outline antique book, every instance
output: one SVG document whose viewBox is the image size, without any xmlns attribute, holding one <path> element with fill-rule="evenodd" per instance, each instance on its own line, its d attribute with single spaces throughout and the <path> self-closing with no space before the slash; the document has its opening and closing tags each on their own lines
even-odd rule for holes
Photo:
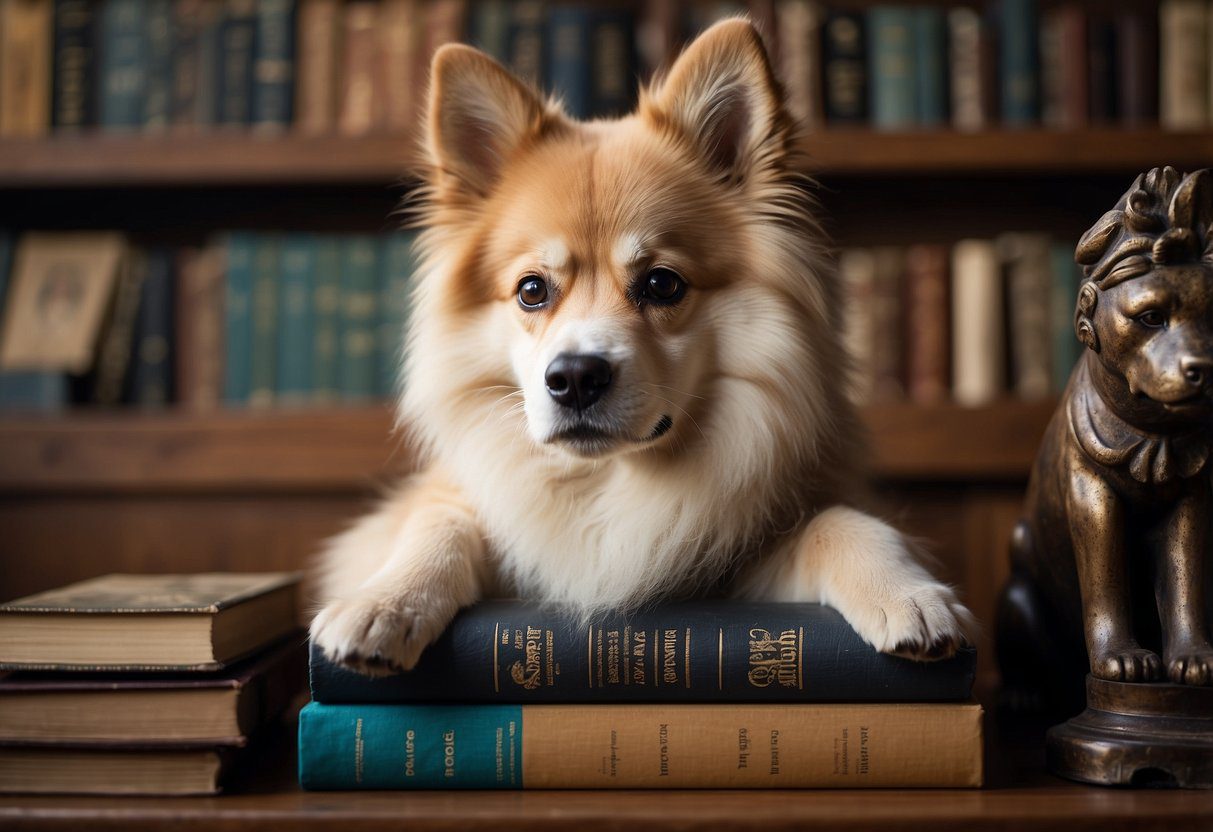
<svg viewBox="0 0 1213 832">
<path fill-rule="evenodd" d="M 206 795 L 219 793 L 224 772 L 231 760 L 230 749 L 215 747 L 148 748 L 135 746 L 122 748 L 68 747 L 55 748 L 11 746 L 0 748 L 0 793 L 130 795 Z"/>
<path fill-rule="evenodd" d="M 175 295 L 177 300 L 175 359 L 177 400 L 184 406 L 201 409 L 215 408 L 222 399 L 224 379 L 224 251 L 221 245 L 210 245 L 202 248 L 186 249 L 180 254 Z"/>
<path fill-rule="evenodd" d="M 949 251 L 945 245 L 920 244 L 907 247 L 905 262 L 905 334 L 906 390 L 910 400 L 921 403 L 935 403 L 947 398 L 950 388 L 949 359 L 950 355 L 949 278 Z"/>
<path fill-rule="evenodd" d="M 353 136 L 369 134 L 381 126 L 382 80 L 378 46 L 379 4 L 356 0 L 343 5 L 342 61 L 340 103 L 338 126 L 340 133 Z"/>
<path fill-rule="evenodd" d="M 96 71 L 96 4 L 87 0 L 54 0 L 54 54 L 52 108 L 52 122 L 55 129 L 75 129 L 94 126 L 97 120 L 95 75 Z"/>
<path fill-rule="evenodd" d="M 544 19 L 545 13 L 544 4 L 535 0 L 517 0 L 510 7 L 509 41 L 507 66 L 523 81 L 538 88 L 543 83 L 545 62 Z"/>
<path fill-rule="evenodd" d="M 852 371 L 848 380 L 848 391 L 853 403 L 861 405 L 869 403 L 873 398 L 875 386 L 875 349 L 876 333 L 873 300 L 876 278 L 876 263 L 872 250 L 865 248 L 848 248 L 839 253 L 839 270 L 845 295 L 843 331 L 844 343 L 851 361 Z"/>
<path fill-rule="evenodd" d="M 63 670 L 139 669 L 206 670 L 219 668 L 283 637 L 295 628 L 298 573 L 203 573 L 188 575 L 152 575 L 112 574 L 0 604 L 0 669 L 40 669 Z"/>
<path fill-rule="evenodd" d="M 546 25 L 547 65 L 545 74 L 547 87 L 562 100 L 566 112 L 574 118 L 585 119 L 592 115 L 591 69 L 592 65 L 592 10 L 580 7 L 555 7 L 548 12 Z"/>
<path fill-rule="evenodd" d="M 278 283 L 277 349 L 276 370 L 275 403 L 282 405 L 297 405 L 306 403 L 311 393 L 312 375 L 312 320 L 316 245 L 311 234 L 290 234 L 283 239 L 281 249 L 281 271 Z"/>
<path fill-rule="evenodd" d="M 173 399 L 173 336 L 175 328 L 174 278 L 172 252 L 164 247 L 146 251 L 147 273 L 142 285 L 130 360 L 131 390 L 130 399 L 134 404 L 147 407 L 166 407 Z"/>
<path fill-rule="evenodd" d="M 257 19 L 256 12 L 256 0 L 226 0 L 218 31 L 217 56 L 215 63 L 215 122 L 220 125 L 242 126 L 250 124 L 252 113 L 253 67 Z"/>
<path fill-rule="evenodd" d="M 1149 9 L 1125 8 L 1116 13 L 1116 86 L 1119 99 L 1118 105 L 1121 122 L 1127 126 L 1142 126 L 1155 123 L 1158 118 L 1159 84 L 1158 15 Z"/>
<path fill-rule="evenodd" d="M 1051 298 L 1052 266 L 1050 258 L 1050 238 L 1046 233 L 1007 233 L 996 239 L 1006 276 L 1012 377 L 1012 388 L 1017 397 L 1027 400 L 1045 399 L 1052 390 L 1052 321 L 1050 305 Z"/>
<path fill-rule="evenodd" d="M 299 54 L 307 58 L 298 62 L 295 110 L 295 126 L 306 134 L 321 134 L 333 131 L 337 121 L 342 15 L 342 3 L 337 0 L 301 0 L 298 10 L 297 36 Z"/>
<path fill-rule="evenodd" d="M 142 123 L 145 129 L 154 131 L 166 129 L 171 119 L 174 56 L 173 21 L 174 12 L 172 0 L 148 0 L 147 15 L 144 25 L 146 68 L 142 105 L 143 109 Z"/>
<path fill-rule="evenodd" d="M 998 0 L 1000 96 L 1002 121 L 1006 126 L 1029 126 L 1037 122 L 1040 116 L 1039 81 L 1039 40 L 1036 0 Z"/>
<path fill-rule="evenodd" d="M 301 634 L 295 634 L 268 650 L 218 673 L 64 673 L 20 671 L 0 676 L 0 742 L 52 745 L 67 742 L 83 744 L 145 743 L 150 746 L 191 742 L 241 747 L 247 744 L 249 735 L 261 725 L 280 714 L 305 681 L 305 658 Z"/>
<path fill-rule="evenodd" d="M 149 9 L 148 0 L 113 0 L 100 6 L 99 75 L 99 121 L 102 127 L 110 130 L 129 131 L 142 125 L 144 118 L 144 103 L 148 77 L 148 42 L 146 24 Z"/>
<path fill-rule="evenodd" d="M 1076 129 L 1088 123 L 1088 85 L 1089 77 L 1086 14 L 1082 7 L 1071 4 L 1045 10 L 1042 14 L 1040 39 L 1042 120 L 1045 126 L 1066 129 Z"/>
<path fill-rule="evenodd" d="M 950 81 L 950 106 L 952 127 L 964 131 L 976 131 L 989 126 L 991 119 L 988 104 L 993 95 L 989 89 L 991 73 L 987 71 L 989 46 L 989 39 L 981 14 L 974 9 L 959 6 L 949 10 L 947 19 L 949 48 L 948 60 Z"/>
<path fill-rule="evenodd" d="M 312 319 L 313 323 L 312 358 L 312 399 L 320 403 L 333 403 L 340 396 L 340 359 L 342 242 L 336 235 L 320 235 L 315 238 L 316 245 Z"/>
<path fill-rule="evenodd" d="M 1119 123 L 1119 95 L 1116 85 L 1118 76 L 1116 66 L 1117 52 L 1115 20 L 1108 14 L 1095 12 L 1087 17 L 1088 110 L 1090 122 L 1099 125 L 1109 125 Z"/>
<path fill-rule="evenodd" d="M 975 667 L 975 651 L 966 648 L 945 662 L 921 663 L 880 653 L 862 640 L 835 609 L 816 604 L 709 601 L 660 606 L 628 616 L 616 615 L 589 624 L 536 605 L 508 601 L 483 602 L 460 612 L 437 642 L 425 650 L 415 670 L 373 679 L 332 664 L 313 645 L 310 674 L 313 699 L 322 702 L 441 702 L 488 703 L 913 701 L 969 699 Z"/>
<path fill-rule="evenodd" d="M 38 137 L 47 134 L 51 124 L 53 21 L 52 3 L 41 0 L 0 0 L 0 137 Z"/>
<path fill-rule="evenodd" d="M 208 11 L 211 18 L 217 15 L 218 5 L 200 0 L 175 0 L 173 7 L 172 34 L 172 74 L 169 106 L 170 122 L 178 126 L 196 126 L 202 121 L 199 117 L 199 85 L 204 69 L 201 62 L 201 52 L 204 29 L 207 25 Z"/>
<path fill-rule="evenodd" d="M 811 128 L 820 127 L 824 118 L 824 103 L 822 95 L 821 58 L 821 31 L 824 15 L 823 7 L 814 0 L 780 0 L 776 6 L 776 30 L 779 46 L 779 74 L 784 86 L 790 111 L 804 125 Z"/>
<path fill-rule="evenodd" d="M 946 125 L 948 114 L 947 37 L 944 10 L 937 8 L 923 7 L 913 9 L 914 52 L 915 58 L 915 89 L 918 123 L 924 127 L 942 127 Z"/>
<path fill-rule="evenodd" d="M 265 408 L 273 403 L 276 384 L 278 345 L 278 297 L 280 277 L 280 238 L 273 234 L 256 234 L 254 243 L 252 265 L 251 306 L 250 384 L 248 405 Z"/>
<path fill-rule="evenodd" d="M 875 400 L 895 400 L 905 396 L 904 363 L 903 291 L 905 262 L 905 249 L 895 246 L 879 246 L 872 249 L 875 263 L 875 272 L 871 302 L 873 345 L 873 395 Z"/>
<path fill-rule="evenodd" d="M 136 327 L 142 296 L 142 287 L 148 273 L 148 259 L 145 251 L 135 248 L 127 249 L 121 260 L 116 288 L 108 317 L 101 332 L 95 369 L 88 375 L 86 400 L 95 404 L 114 406 L 128 400 L 130 374 Z"/>
<path fill-rule="evenodd" d="M 244 405 L 248 403 L 251 391 L 253 332 L 252 320 L 253 264 L 257 235 L 249 232 L 235 232 L 228 236 L 225 243 L 225 276 L 224 319 L 225 323 L 224 400 L 228 405 Z"/>
<path fill-rule="evenodd" d="M 878 129 L 904 129 L 914 126 L 918 121 L 916 35 L 915 30 L 915 10 L 902 6 L 877 6 L 869 9 L 867 21 L 868 38 L 867 75 L 870 80 L 870 116 L 872 126 Z"/>
<path fill-rule="evenodd" d="M 1160 6 L 1160 123 L 1163 128 L 1175 130 L 1198 130 L 1208 128 L 1210 120 L 1210 82 L 1209 13 L 1207 0 L 1164 0 Z"/>
<path fill-rule="evenodd" d="M 533 705 L 430 706 L 310 703 L 301 711 L 299 727 L 299 776 L 304 789 L 541 788 L 780 788 L 979 787 L 983 780 L 982 709 L 977 703 L 737 705 Z"/>
<path fill-rule="evenodd" d="M 838 124 L 864 124 L 868 116 L 868 77 L 866 61 L 866 37 L 863 14 L 855 11 L 831 10 L 826 20 L 823 35 L 823 86 L 826 121 Z"/>
<path fill-rule="evenodd" d="M 342 242 L 339 359 L 339 382 L 342 399 L 346 401 L 366 401 L 374 398 L 377 390 L 376 350 L 379 291 L 378 247 L 376 239 L 369 235 L 348 235 Z"/>
<path fill-rule="evenodd" d="M 636 101 L 637 60 L 634 40 L 635 20 L 631 10 L 621 8 L 597 9 L 593 16 L 591 28 L 592 61 L 589 81 L 591 98 L 590 111 L 595 117 L 622 116 L 632 109 Z"/>
<path fill-rule="evenodd" d="M 384 129 L 403 134 L 415 132 L 424 96 L 424 79 L 428 77 L 429 68 L 422 53 L 426 14 L 424 5 L 418 0 L 385 0 L 380 4 L 378 32 L 379 77 L 382 81 L 382 113 Z"/>
<path fill-rule="evenodd" d="M 255 129 L 266 131 L 284 130 L 293 120 L 296 56 L 296 4 L 290 0 L 258 0 L 257 5 L 252 68 L 251 121 Z"/>
<path fill-rule="evenodd" d="M 990 403 L 1003 393 L 1005 385 L 1005 360 L 1004 287 L 998 256 L 993 242 L 984 240 L 961 240 L 953 247 L 952 266 L 953 396 L 958 403 L 968 406 L 977 406 Z"/>
<path fill-rule="evenodd" d="M 52 371 L 0 371 L 0 409 L 44 411 L 57 409 L 67 403 L 68 387 L 66 374 Z M 8 288 L 16 238 L 11 232 L 0 230 L 0 321 L 8 295 Z"/>
</svg>

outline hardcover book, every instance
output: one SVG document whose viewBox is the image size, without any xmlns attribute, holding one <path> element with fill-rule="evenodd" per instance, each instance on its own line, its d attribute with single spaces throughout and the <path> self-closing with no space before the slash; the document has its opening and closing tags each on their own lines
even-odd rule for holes
<svg viewBox="0 0 1213 832">
<path fill-rule="evenodd" d="M 1150 9 L 1121 9 L 1116 15 L 1116 63 L 1119 116 L 1126 126 L 1141 126 L 1154 123 L 1158 120 L 1159 89 L 1158 18 Z"/>
<path fill-rule="evenodd" d="M 146 39 L 146 80 L 144 92 L 142 122 L 145 128 L 153 131 L 166 129 L 170 120 L 173 89 L 173 0 L 147 0 Z"/>
<path fill-rule="evenodd" d="M 177 288 L 176 337 L 176 385 L 179 402 L 185 406 L 203 409 L 215 408 L 223 398 L 224 333 L 224 253 L 221 246 L 214 245 L 203 248 L 183 251 L 179 263 Z"/>
<path fill-rule="evenodd" d="M 592 115 L 591 86 L 592 51 L 590 9 L 575 7 L 558 7 L 549 11 L 547 21 L 547 83 L 553 93 L 560 97 L 568 114 L 575 118 L 584 119 Z"/>
<path fill-rule="evenodd" d="M 342 134 L 356 136 L 373 132 L 381 123 L 378 104 L 381 93 L 380 63 L 377 48 L 379 13 L 378 4 L 360 1 L 347 3 L 343 8 L 342 79 L 341 104 L 338 126 Z"/>
<path fill-rule="evenodd" d="M 291 123 L 293 116 L 296 54 L 295 3 L 290 0 L 257 0 L 252 71 L 251 121 L 254 127 L 263 130 L 281 130 Z"/>
<path fill-rule="evenodd" d="M 414 129 L 421 108 L 424 85 L 421 79 L 428 77 L 428 63 L 424 63 L 423 42 L 425 23 L 425 8 L 419 0 L 384 0 L 379 7 L 378 48 L 380 65 L 380 77 L 383 81 L 383 125 L 387 130 L 405 134 Z"/>
<path fill-rule="evenodd" d="M 254 234 L 242 232 L 229 235 L 226 242 L 226 284 L 224 305 L 225 315 L 226 351 L 224 367 L 224 401 L 232 405 L 244 405 L 248 403 L 252 387 L 251 380 L 253 333 L 252 318 L 253 264 L 256 239 Z"/>
<path fill-rule="evenodd" d="M 6 409 L 46 411 L 56 409 L 66 403 L 67 393 L 67 378 L 65 374 L 51 371 L 0 371 L 0 408 Z M 6 231 L 0 231 L 0 314 L 8 299 L 8 288 L 16 236 Z"/>
<path fill-rule="evenodd" d="M 544 4 L 535 0 L 520 0 L 511 4 L 509 32 L 509 48 L 508 65 L 512 72 L 526 83 L 537 88 L 543 84 L 544 54 Z"/>
<path fill-rule="evenodd" d="M 107 406 L 118 405 L 128 398 L 131 363 L 143 283 L 147 277 L 148 265 L 146 253 L 136 248 L 127 251 L 121 259 L 119 274 L 109 317 L 102 331 L 95 370 L 91 375 L 91 390 L 86 398 L 94 403 Z"/>
<path fill-rule="evenodd" d="M 281 404 L 291 405 L 304 403 L 310 395 L 312 376 L 312 300 L 314 291 L 315 247 L 311 235 L 293 234 L 284 239 L 281 251 L 281 277 L 278 295 L 276 401 Z"/>
<path fill-rule="evenodd" d="M 53 30 L 53 12 L 51 4 L 45 0 L 0 0 L 0 137 L 38 137 L 47 134 L 51 123 L 51 94 Z"/>
<path fill-rule="evenodd" d="M 218 31 L 215 92 L 216 124 L 238 126 L 250 124 L 252 115 L 252 100 L 254 45 L 256 29 L 256 0 L 226 0 Z"/>
<path fill-rule="evenodd" d="M 425 650 L 415 670 L 385 677 L 368 678 L 328 662 L 316 646 L 312 648 L 310 676 L 313 699 L 320 702 L 586 703 L 591 702 L 754 702 L 966 700 L 971 695 L 976 653 L 967 647 L 951 660 L 924 664 L 880 653 L 862 641 L 837 611 L 823 605 L 721 601 L 666 605 L 629 616 L 615 616 L 587 624 L 535 605 L 500 600 L 481 603 L 460 612 L 436 643 Z"/>
<path fill-rule="evenodd" d="M 280 268 L 280 241 L 277 235 L 256 235 L 254 246 L 252 265 L 250 387 L 248 404 L 257 407 L 265 407 L 273 402 L 277 376 L 279 291 Z"/>
<path fill-rule="evenodd" d="M 90 747 L 84 748 L 0 747 L 0 793 L 43 794 L 149 795 L 210 795 L 220 792 L 223 775 L 230 764 L 230 749 L 213 747 L 151 748 L 134 746 L 108 749 Z"/>
<path fill-rule="evenodd" d="M 963 406 L 982 406 L 995 400 L 1004 390 L 1006 355 L 1005 351 L 1004 288 L 997 252 L 993 243 L 985 240 L 961 240 L 954 246 L 952 256 L 953 397 Z"/>
<path fill-rule="evenodd" d="M 107 745 L 122 742 L 172 746 L 183 742 L 244 747 L 253 731 L 282 712 L 305 681 L 305 657 L 301 634 L 294 634 L 272 649 L 216 673 L 84 673 L 68 674 L 22 670 L 0 676 L 0 742 L 54 746 L 64 743 Z"/>
<path fill-rule="evenodd" d="M 337 0 L 301 0 L 298 10 L 298 47 L 300 55 L 307 56 L 298 62 L 295 111 L 297 128 L 308 134 L 323 134 L 333 130 L 337 119 L 342 13 L 342 4 Z"/>
<path fill-rule="evenodd" d="M 1050 312 L 1051 281 L 1050 240 L 1046 234 L 1004 234 L 998 241 L 1007 274 L 1013 390 L 1020 399 L 1039 400 L 1048 396 L 1052 388 L 1051 350 L 1052 324 Z"/>
<path fill-rule="evenodd" d="M 539 788 L 773 788 L 976 787 L 982 784 L 982 709 L 978 704 L 627 705 L 559 706 L 542 705 L 424 706 L 308 704 L 299 716 L 299 774 L 304 789 Z"/>
<path fill-rule="evenodd" d="M 175 0 L 173 7 L 172 46 L 172 75 L 169 107 L 171 124 L 195 126 L 208 120 L 200 118 L 199 107 L 199 83 L 204 72 L 211 68 L 202 66 L 201 46 L 208 10 L 213 17 L 217 7 L 202 0 Z"/>
<path fill-rule="evenodd" d="M 914 20 L 915 81 L 918 124 L 924 127 L 942 127 L 947 123 L 948 113 L 947 41 L 945 17 L 942 10 L 935 8 L 917 8 L 913 10 Z"/>
<path fill-rule="evenodd" d="M 878 6 L 869 10 L 867 22 L 868 38 L 868 75 L 871 86 L 871 123 L 878 129 L 902 129 L 916 124 L 919 116 L 916 92 L 918 68 L 916 55 L 915 12 L 908 7 Z"/>
<path fill-rule="evenodd" d="M 788 106 L 795 118 L 808 127 L 819 127 L 824 117 L 820 70 L 821 52 L 821 31 L 824 14 L 821 5 L 811 0 L 781 0 L 776 7 L 779 64 L 780 76 L 786 90 Z"/>
<path fill-rule="evenodd" d="M 132 386 L 130 399 L 135 404 L 146 407 L 164 407 L 173 399 L 173 333 L 175 329 L 174 314 L 174 281 L 171 252 L 166 249 L 155 249 L 147 252 L 147 273 L 142 285 L 132 353 L 130 361 Z"/>
<path fill-rule="evenodd" d="M 987 126 L 991 120 L 987 105 L 990 98 L 988 64 L 988 39 L 982 17 L 976 10 L 964 6 L 949 9 L 948 19 L 951 126 L 963 131 L 977 131 Z"/>
<path fill-rule="evenodd" d="M 339 237 L 323 234 L 315 239 L 315 278 L 313 299 L 312 384 L 313 398 L 318 402 L 331 403 L 340 396 L 340 362 L 342 245 Z"/>
<path fill-rule="evenodd" d="M 881 246 L 873 249 L 875 269 L 871 306 L 873 344 L 872 349 L 873 395 L 876 400 L 897 400 L 904 396 L 904 330 L 903 309 L 905 250 L 895 246 Z"/>
<path fill-rule="evenodd" d="M 825 108 L 827 120 L 832 123 L 847 124 L 863 124 L 868 117 L 868 78 L 866 64 L 866 40 L 863 15 L 852 11 L 831 11 L 824 28 L 823 65 Z"/>
<path fill-rule="evenodd" d="M 944 400 L 948 395 L 950 386 L 949 361 L 950 348 L 949 337 L 950 329 L 948 279 L 948 250 L 944 245 L 921 244 L 908 247 L 906 254 L 905 294 L 906 366 L 907 392 L 911 400 L 920 403 L 934 403 Z"/>
<path fill-rule="evenodd" d="M 1000 29 L 999 46 L 999 63 L 1001 82 L 1001 106 L 1003 123 L 1009 126 L 1026 126 L 1036 123 L 1040 118 L 1039 79 L 1039 42 L 1037 8 L 1036 0 L 1000 0 L 998 21 Z"/>
<path fill-rule="evenodd" d="M 148 82 L 148 0 L 111 0 L 101 6 L 100 77 L 100 122 L 103 127 L 113 130 L 133 130 L 143 124 L 145 96 Z"/>
<path fill-rule="evenodd" d="M 296 573 L 203 573 L 187 575 L 111 574 L 0 604 L 0 669 L 94 670 L 111 669 L 150 670 L 215 670 L 282 638 L 296 627 L 296 591 L 300 576 Z"/>
<path fill-rule="evenodd" d="M 636 96 L 637 63 L 634 41 L 635 22 L 632 12 L 627 9 L 600 9 L 595 12 L 592 19 L 592 65 L 589 79 L 592 114 L 597 117 L 624 115 L 633 108 Z"/>
<path fill-rule="evenodd" d="M 339 373 L 342 398 L 347 401 L 365 401 L 373 398 L 378 388 L 376 361 L 378 329 L 378 248 L 375 238 L 368 235 L 350 235 L 342 243 Z"/>
<path fill-rule="evenodd" d="M 1209 126 L 1210 96 L 1209 12 L 1207 0 L 1164 0 L 1160 6 L 1160 121 L 1163 128 L 1175 130 L 1198 130 Z"/>
<path fill-rule="evenodd" d="M 95 3 L 84 0 L 54 0 L 54 52 L 52 121 L 55 129 L 75 129 L 94 126 L 97 120 L 95 79 L 96 71 L 95 25 L 96 17 Z"/>
</svg>

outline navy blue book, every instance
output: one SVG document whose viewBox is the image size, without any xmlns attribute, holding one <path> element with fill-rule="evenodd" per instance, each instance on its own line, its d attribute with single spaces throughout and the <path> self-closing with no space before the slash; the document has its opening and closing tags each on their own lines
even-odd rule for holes
<svg viewBox="0 0 1213 832">
<path fill-rule="evenodd" d="M 880 653 L 862 640 L 836 610 L 817 604 L 716 601 L 660 606 L 625 617 L 615 616 L 587 623 L 537 605 L 506 601 L 481 603 L 460 612 L 439 640 L 425 651 L 415 670 L 371 679 L 331 663 L 312 644 L 309 676 L 314 701 L 329 703 L 506 703 L 677 702 L 966 701 L 970 696 L 975 673 L 976 651 L 967 647 L 949 660 L 925 664 Z"/>
<path fill-rule="evenodd" d="M 147 252 L 147 272 L 140 289 L 141 294 L 136 321 L 130 364 L 131 391 L 130 400 L 135 404 L 147 407 L 163 407 L 172 400 L 172 385 L 174 314 L 174 279 L 171 250 L 153 249 Z"/>
<path fill-rule="evenodd" d="M 94 126 L 97 120 L 95 24 L 95 4 L 87 0 L 55 0 L 54 13 L 54 39 L 52 113 L 52 123 L 56 129 L 71 129 Z"/>
<path fill-rule="evenodd" d="M 215 92 L 216 123 L 223 125 L 248 125 L 252 117 L 252 84 L 254 44 L 256 29 L 256 10 L 254 0 L 227 0 L 218 31 Z"/>
<path fill-rule="evenodd" d="M 864 14 L 853 11 L 831 11 L 823 30 L 822 56 L 823 88 L 826 117 L 829 122 L 839 124 L 860 124 L 866 122 L 868 114 L 868 79 L 866 59 L 866 42 Z"/>
<path fill-rule="evenodd" d="M 135 129 L 143 123 L 148 64 L 146 23 L 148 10 L 147 0 L 109 0 L 102 7 L 101 15 L 99 120 L 102 127 L 116 130 Z"/>
<path fill-rule="evenodd" d="M 1000 29 L 999 58 L 1002 117 L 1006 125 L 1021 126 L 1036 124 L 1040 117 L 1039 40 L 1038 10 L 1036 0 L 1001 0 L 999 8 L 999 25 Z"/>
<path fill-rule="evenodd" d="M 252 108 L 251 117 L 253 124 L 261 127 L 282 128 L 290 124 L 293 116 L 295 61 L 295 2 L 291 0 L 258 0 L 252 78 Z"/>
<path fill-rule="evenodd" d="M 146 21 L 147 75 L 143 111 L 143 123 L 147 128 L 162 129 L 169 125 L 173 85 L 173 0 L 148 0 L 148 16 Z"/>
<path fill-rule="evenodd" d="M 574 118 L 585 119 L 591 115 L 592 105 L 591 95 L 592 15 L 589 9 L 577 7 L 557 7 L 549 10 L 547 24 L 547 85 L 563 102 L 565 111 Z"/>
</svg>

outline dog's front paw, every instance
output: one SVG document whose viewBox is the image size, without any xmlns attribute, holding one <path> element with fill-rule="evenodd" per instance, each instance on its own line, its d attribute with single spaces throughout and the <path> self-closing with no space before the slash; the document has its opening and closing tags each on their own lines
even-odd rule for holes
<svg viewBox="0 0 1213 832">
<path fill-rule="evenodd" d="M 851 612 L 847 617 L 860 636 L 880 651 L 920 661 L 940 660 L 953 656 L 959 647 L 967 643 L 967 633 L 972 625 L 972 615 L 958 600 L 953 590 L 943 584 L 931 583 L 913 587 L 884 599 L 874 598 L 860 610 Z"/>
<path fill-rule="evenodd" d="M 311 639 L 318 645 L 329 660 L 369 676 L 385 675 L 414 668 L 425 647 L 440 633 L 443 625 L 401 602 L 375 598 L 358 598 L 331 602 L 313 620 L 310 631 Z"/>
<path fill-rule="evenodd" d="M 1090 666 L 1092 675 L 1099 679 L 1122 682 L 1149 682 L 1161 680 L 1163 668 L 1161 660 L 1157 654 L 1134 643 L 1122 645 L 1113 645 L 1096 652 L 1091 656 Z"/>
<path fill-rule="evenodd" d="M 1167 667 L 1167 676 L 1173 683 L 1200 686 L 1213 686 L 1213 647 L 1204 644 L 1203 648 L 1191 649 L 1190 647 L 1168 652 Z"/>
</svg>

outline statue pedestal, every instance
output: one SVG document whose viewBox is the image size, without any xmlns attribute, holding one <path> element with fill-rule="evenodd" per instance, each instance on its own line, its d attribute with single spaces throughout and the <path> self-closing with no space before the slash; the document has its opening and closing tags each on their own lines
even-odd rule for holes
<svg viewBox="0 0 1213 832">
<path fill-rule="evenodd" d="M 1046 743 L 1048 767 L 1054 773 L 1072 780 L 1105 785 L 1213 788 L 1213 688 L 1168 684 L 1135 684 L 1104 681 L 1087 676 L 1087 708 L 1081 714 L 1049 730 Z"/>
</svg>

